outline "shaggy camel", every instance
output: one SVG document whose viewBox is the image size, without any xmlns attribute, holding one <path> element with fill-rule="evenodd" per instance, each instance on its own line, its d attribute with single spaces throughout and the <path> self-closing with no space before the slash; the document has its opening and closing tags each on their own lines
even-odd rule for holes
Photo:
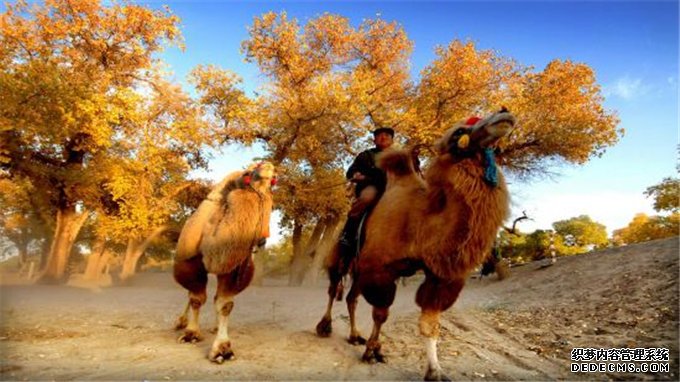
<svg viewBox="0 0 680 382">
<path fill-rule="evenodd" d="M 357 258 L 347 264 L 336 250 L 332 251 L 327 264 L 330 282 L 327 312 L 317 326 L 319 336 L 328 336 L 331 331 L 331 310 L 334 299 L 342 295 L 342 277 L 351 270 L 353 282 L 346 299 L 350 317 L 350 344 L 367 344 L 362 359 L 366 362 L 384 362 L 379 335 L 396 293 L 396 279 L 412 275 L 418 270 L 423 270 L 426 277 L 416 294 L 416 302 L 421 308 L 419 323 L 420 333 L 424 336 L 428 365 L 425 380 L 446 380 L 437 358 L 437 346 L 440 314 L 454 304 L 470 271 L 481 263 L 489 252 L 497 232 L 508 215 L 509 199 L 504 177 L 496 167 L 493 149 L 499 139 L 509 134 L 515 123 L 514 118 L 506 109 L 482 119 L 472 119 L 451 128 L 436 144 L 436 155 L 421 179 L 414 170 L 410 153 L 404 150 L 386 152 L 379 159 L 380 166 L 386 171 L 388 179 L 386 191 L 366 221 L 365 241 Z M 362 338 L 356 328 L 355 311 L 359 293 L 373 306 L 373 330 L 367 342 Z"/>
<path fill-rule="evenodd" d="M 206 288 L 209 273 L 216 274 L 218 283 L 214 303 L 218 319 L 217 334 L 208 356 L 209 360 L 220 363 L 234 356 L 228 334 L 228 322 L 230 313 L 234 306 L 233 298 L 247 287 L 252 280 L 254 269 L 252 254 L 256 247 L 263 244 L 268 232 L 272 203 L 271 187 L 275 182 L 275 169 L 271 163 L 265 162 L 253 165 L 246 170 L 230 174 L 215 187 L 185 224 L 179 237 L 174 267 L 174 277 L 177 282 L 189 291 L 189 301 L 184 311 L 178 319 L 176 329 L 186 329 L 178 340 L 182 342 L 196 342 L 202 339 L 199 327 L 199 312 L 207 297 Z"/>
</svg>

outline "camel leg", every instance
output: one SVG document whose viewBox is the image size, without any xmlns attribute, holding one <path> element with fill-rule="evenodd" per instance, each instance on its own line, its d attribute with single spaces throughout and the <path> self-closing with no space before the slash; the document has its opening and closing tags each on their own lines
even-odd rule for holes
<svg viewBox="0 0 680 382">
<path fill-rule="evenodd" d="M 382 271 L 368 271 L 362 273 L 356 280 L 362 293 L 365 298 L 373 307 L 372 315 L 374 323 L 372 332 L 366 344 L 366 349 L 362 357 L 362 361 L 370 363 L 379 362 L 386 362 L 384 355 L 381 352 L 381 345 L 379 337 L 381 328 L 384 323 L 387 319 L 389 314 L 389 308 L 392 304 L 394 300 L 396 292 L 396 277 L 388 272 Z"/>
<path fill-rule="evenodd" d="M 230 360 L 235 356 L 231 348 L 231 344 L 228 333 L 228 329 L 229 317 L 234 305 L 233 296 L 218 296 L 215 300 L 215 307 L 218 319 L 217 333 L 209 354 L 208 358 L 212 361 L 220 364 L 226 360 Z"/>
<path fill-rule="evenodd" d="M 175 329 L 178 330 L 184 329 L 187 327 L 188 323 L 188 315 L 190 310 L 191 304 L 189 300 L 183 312 L 178 318 L 176 322 Z"/>
<path fill-rule="evenodd" d="M 189 291 L 189 301 L 184 311 L 178 318 L 176 328 L 181 329 L 185 329 L 184 333 L 177 340 L 182 343 L 194 343 L 202 340 L 199 325 L 199 319 L 200 309 L 207 299 L 206 289 L 208 278 L 208 274 L 202 262 L 202 256 L 199 255 L 189 259 L 174 263 L 174 277 L 177 282 Z"/>
<path fill-rule="evenodd" d="M 358 283 L 353 283 L 351 288 L 347 295 L 346 299 L 350 322 L 350 335 L 348 339 L 348 342 L 353 345 L 361 345 L 366 344 L 366 340 L 362 337 L 358 330 L 356 326 L 356 319 L 355 314 L 358 301 L 359 292 Z"/>
<path fill-rule="evenodd" d="M 330 284 L 328 290 L 328 295 L 329 297 L 325 314 L 316 326 L 316 332 L 319 337 L 329 337 L 332 332 L 332 310 L 333 304 L 336 299 L 341 300 L 342 288 L 342 278 L 347 272 L 338 253 L 336 244 L 333 255 L 334 257 L 333 261 L 328 270 Z"/>
<path fill-rule="evenodd" d="M 419 288 L 417 292 L 416 299 L 417 304 L 421 307 L 421 313 L 419 321 L 419 326 L 420 332 L 425 338 L 425 346 L 428 364 L 427 369 L 424 379 L 428 381 L 448 381 L 450 380 L 443 372 L 438 360 L 437 349 L 437 345 L 440 329 L 440 317 L 441 313 L 453 305 L 464 285 L 465 280 L 463 278 L 455 280 L 442 280 L 428 273 L 424 282 Z"/>
<path fill-rule="evenodd" d="M 316 328 L 316 332 L 319 337 L 329 337 L 332 332 L 332 310 L 333 302 L 335 298 L 334 294 L 329 296 L 326 310 L 321 320 L 317 323 Z M 332 285 L 329 288 L 329 294 L 331 293 L 330 290 L 337 287 Z"/>
<path fill-rule="evenodd" d="M 381 344 L 379 337 L 382 326 L 387 319 L 389 314 L 389 308 L 383 307 L 373 307 L 373 312 L 372 314 L 374 322 L 373 330 L 366 344 L 366 349 L 362 357 L 362 361 L 369 363 L 374 363 L 376 362 L 385 363 L 386 359 L 381 350 Z"/>
<path fill-rule="evenodd" d="M 254 273 L 254 264 L 250 256 L 245 261 L 228 274 L 218 275 L 218 284 L 215 299 L 215 307 L 218 320 L 217 334 L 208 356 L 209 360 L 217 363 L 221 363 L 234 357 L 228 332 L 229 317 L 234 305 L 233 298 L 250 284 Z"/>
</svg>

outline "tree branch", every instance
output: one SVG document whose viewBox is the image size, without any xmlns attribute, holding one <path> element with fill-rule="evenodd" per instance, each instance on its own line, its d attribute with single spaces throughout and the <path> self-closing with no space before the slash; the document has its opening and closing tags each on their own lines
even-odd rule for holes
<svg viewBox="0 0 680 382">
<path fill-rule="evenodd" d="M 505 231 L 513 235 L 517 235 L 516 225 L 519 222 L 526 219 L 533 220 L 527 216 L 526 211 L 522 211 L 522 216 L 521 216 L 517 218 L 513 221 L 512 228 L 504 227 L 506 226 L 503 227 Z"/>
</svg>

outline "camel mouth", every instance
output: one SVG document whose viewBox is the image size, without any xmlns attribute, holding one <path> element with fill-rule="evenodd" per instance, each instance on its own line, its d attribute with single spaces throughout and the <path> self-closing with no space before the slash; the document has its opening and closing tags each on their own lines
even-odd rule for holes
<svg viewBox="0 0 680 382">
<path fill-rule="evenodd" d="M 276 176 L 275 173 L 274 169 L 261 169 L 258 173 L 260 179 L 269 180 L 275 177 Z"/>
<path fill-rule="evenodd" d="M 503 121 L 489 125 L 485 128 L 487 135 L 479 141 L 479 146 L 483 148 L 493 147 L 503 138 L 509 135 L 514 128 L 513 124 L 507 121 Z"/>
<path fill-rule="evenodd" d="M 471 138 L 472 141 L 477 143 L 480 148 L 492 148 L 497 144 L 500 139 L 509 135 L 515 127 L 516 120 L 514 116 L 505 110 L 499 111 L 478 122 L 472 127 Z"/>
</svg>

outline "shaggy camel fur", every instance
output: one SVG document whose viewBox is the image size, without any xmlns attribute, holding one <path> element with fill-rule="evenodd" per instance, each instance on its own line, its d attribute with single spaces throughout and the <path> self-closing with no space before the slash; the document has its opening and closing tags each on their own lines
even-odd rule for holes
<svg viewBox="0 0 680 382">
<path fill-rule="evenodd" d="M 355 344 L 367 343 L 362 359 L 367 362 L 384 362 L 379 336 L 381 327 L 387 319 L 389 309 L 395 298 L 397 278 L 411 275 L 422 269 L 427 277 L 417 291 L 416 302 L 421 308 L 419 326 L 425 342 L 428 365 L 425 380 L 446 380 L 438 361 L 436 348 L 439 332 L 439 314 L 451 307 L 456 300 L 470 271 L 481 263 L 492 246 L 496 233 L 508 214 L 509 198 L 503 175 L 496 168 L 492 150 L 500 138 L 509 134 L 514 125 L 514 117 L 504 109 L 469 126 L 462 123 L 451 128 L 437 143 L 435 155 L 422 180 L 414 170 L 409 151 L 392 151 L 384 153 L 379 159 L 380 165 L 387 173 L 388 181 L 386 191 L 367 220 L 365 233 L 366 239 L 358 257 L 350 264 L 344 264 L 337 252 L 333 252 L 327 265 L 331 282 L 327 312 L 317 326 L 317 333 L 322 337 L 330 334 L 332 300 L 340 295 L 341 277 L 351 269 L 353 282 L 347 297 L 351 328 L 349 342 Z M 373 306 L 374 327 L 368 342 L 362 338 L 356 328 L 354 315 L 359 293 Z"/>
<path fill-rule="evenodd" d="M 189 301 L 184 311 L 178 319 L 177 328 L 186 330 L 179 338 L 179 342 L 196 342 L 202 339 L 199 327 L 199 312 L 207 297 L 206 288 L 209 273 L 217 275 L 218 284 L 214 302 L 218 320 L 217 334 L 208 356 L 210 360 L 219 363 L 233 357 L 228 332 L 228 319 L 234 304 L 232 298 L 247 287 L 252 279 L 254 271 L 252 253 L 260 241 L 267 237 L 272 206 L 271 186 L 275 177 L 274 165 L 265 162 L 253 165 L 246 170 L 230 174 L 215 187 L 185 224 L 179 237 L 174 267 L 174 279 L 189 291 Z"/>
</svg>

